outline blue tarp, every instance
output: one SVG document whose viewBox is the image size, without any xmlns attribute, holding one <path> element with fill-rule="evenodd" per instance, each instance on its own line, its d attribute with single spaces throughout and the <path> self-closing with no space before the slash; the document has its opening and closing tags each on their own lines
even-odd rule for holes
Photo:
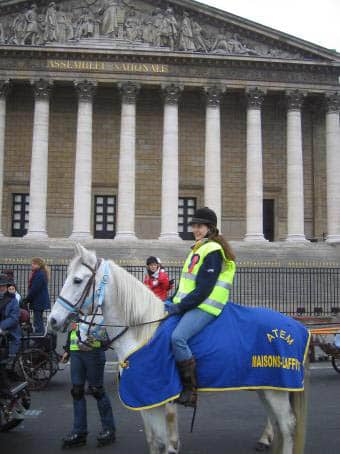
<svg viewBox="0 0 340 454">
<path fill-rule="evenodd" d="M 250 389 L 280 389 L 294 391 L 302 391 L 304 387 L 304 363 L 309 341 L 309 333 L 302 324 L 291 318 L 269 309 L 245 307 L 229 302 L 219 317 L 188 342 L 197 361 L 197 378 L 199 391 Z M 128 407 L 136 410 L 153 407 L 175 398 L 180 392 L 182 388 L 171 347 L 170 336 L 180 317 L 172 316 L 162 322 L 151 340 L 127 357 L 128 368 L 123 369 L 120 379 L 119 391 L 122 402 Z"/>
</svg>

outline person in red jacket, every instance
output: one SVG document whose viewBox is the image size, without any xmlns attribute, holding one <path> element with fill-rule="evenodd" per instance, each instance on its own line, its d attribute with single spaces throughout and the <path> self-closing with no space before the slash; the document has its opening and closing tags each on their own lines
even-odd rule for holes
<svg viewBox="0 0 340 454">
<path fill-rule="evenodd" d="M 147 273 L 144 278 L 144 284 L 152 290 L 154 294 L 164 301 L 167 299 L 167 294 L 170 287 L 168 275 L 160 265 L 159 260 L 153 256 L 149 256 L 146 261 L 147 269 Z"/>
</svg>

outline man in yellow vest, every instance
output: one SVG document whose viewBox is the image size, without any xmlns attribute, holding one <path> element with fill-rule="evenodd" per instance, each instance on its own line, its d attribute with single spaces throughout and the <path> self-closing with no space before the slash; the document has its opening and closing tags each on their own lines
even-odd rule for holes
<svg viewBox="0 0 340 454">
<path fill-rule="evenodd" d="M 71 394 L 73 398 L 73 408 L 74 420 L 72 432 L 63 438 L 62 448 L 70 448 L 85 445 L 87 436 L 87 417 L 85 393 L 84 387 L 87 380 L 91 395 L 96 399 L 103 430 L 97 437 L 99 447 L 110 444 L 115 441 L 115 424 L 110 401 L 105 391 L 103 384 L 104 379 L 105 353 L 103 346 L 103 342 L 104 336 L 95 334 L 100 330 L 90 333 L 89 326 L 83 323 L 73 323 L 70 330 L 67 343 L 64 348 L 65 352 L 62 358 L 62 362 L 66 363 L 70 357 L 71 380 L 72 384 Z"/>
<path fill-rule="evenodd" d="M 218 317 L 227 303 L 236 268 L 234 254 L 226 240 L 219 233 L 217 226 L 217 218 L 215 212 L 207 207 L 196 210 L 191 222 L 195 242 L 185 262 L 182 270 L 178 289 L 172 300 L 165 303 L 169 315 L 178 314 L 183 315 L 172 334 L 172 347 L 183 386 L 183 390 L 177 402 L 186 406 L 195 407 L 197 402 L 197 386 L 195 370 L 196 365 L 195 360 L 188 344 L 188 340 L 199 332 L 208 324 Z"/>
</svg>

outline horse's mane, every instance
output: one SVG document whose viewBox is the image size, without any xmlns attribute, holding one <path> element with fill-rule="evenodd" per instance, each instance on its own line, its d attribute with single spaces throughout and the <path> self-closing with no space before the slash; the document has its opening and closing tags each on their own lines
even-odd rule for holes
<svg viewBox="0 0 340 454">
<path fill-rule="evenodd" d="M 113 282 L 113 290 L 116 294 L 118 300 L 113 303 L 120 305 L 122 317 L 127 326 L 132 326 L 151 321 L 163 318 L 164 314 L 164 303 L 150 290 L 141 282 L 131 274 L 124 269 L 120 267 L 111 260 L 109 260 Z M 154 331 L 157 327 L 159 323 L 151 323 L 139 327 L 136 331 L 137 340 L 141 341 L 151 337 Z"/>
</svg>

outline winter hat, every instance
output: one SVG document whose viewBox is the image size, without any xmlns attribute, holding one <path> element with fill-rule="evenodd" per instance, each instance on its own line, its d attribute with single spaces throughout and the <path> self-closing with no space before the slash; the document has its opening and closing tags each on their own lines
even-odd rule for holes
<svg viewBox="0 0 340 454">
<path fill-rule="evenodd" d="M 217 226 L 217 217 L 214 211 L 207 207 L 203 207 L 196 210 L 191 221 L 190 220 L 190 224 L 204 224 Z"/>
<path fill-rule="evenodd" d="M 11 285 L 12 283 L 12 281 L 4 274 L 0 274 L 0 286 L 4 286 Z"/>
<path fill-rule="evenodd" d="M 151 256 L 149 257 L 148 257 L 146 261 L 146 265 L 156 264 L 158 265 L 159 263 L 156 257 L 152 256 Z"/>
</svg>

